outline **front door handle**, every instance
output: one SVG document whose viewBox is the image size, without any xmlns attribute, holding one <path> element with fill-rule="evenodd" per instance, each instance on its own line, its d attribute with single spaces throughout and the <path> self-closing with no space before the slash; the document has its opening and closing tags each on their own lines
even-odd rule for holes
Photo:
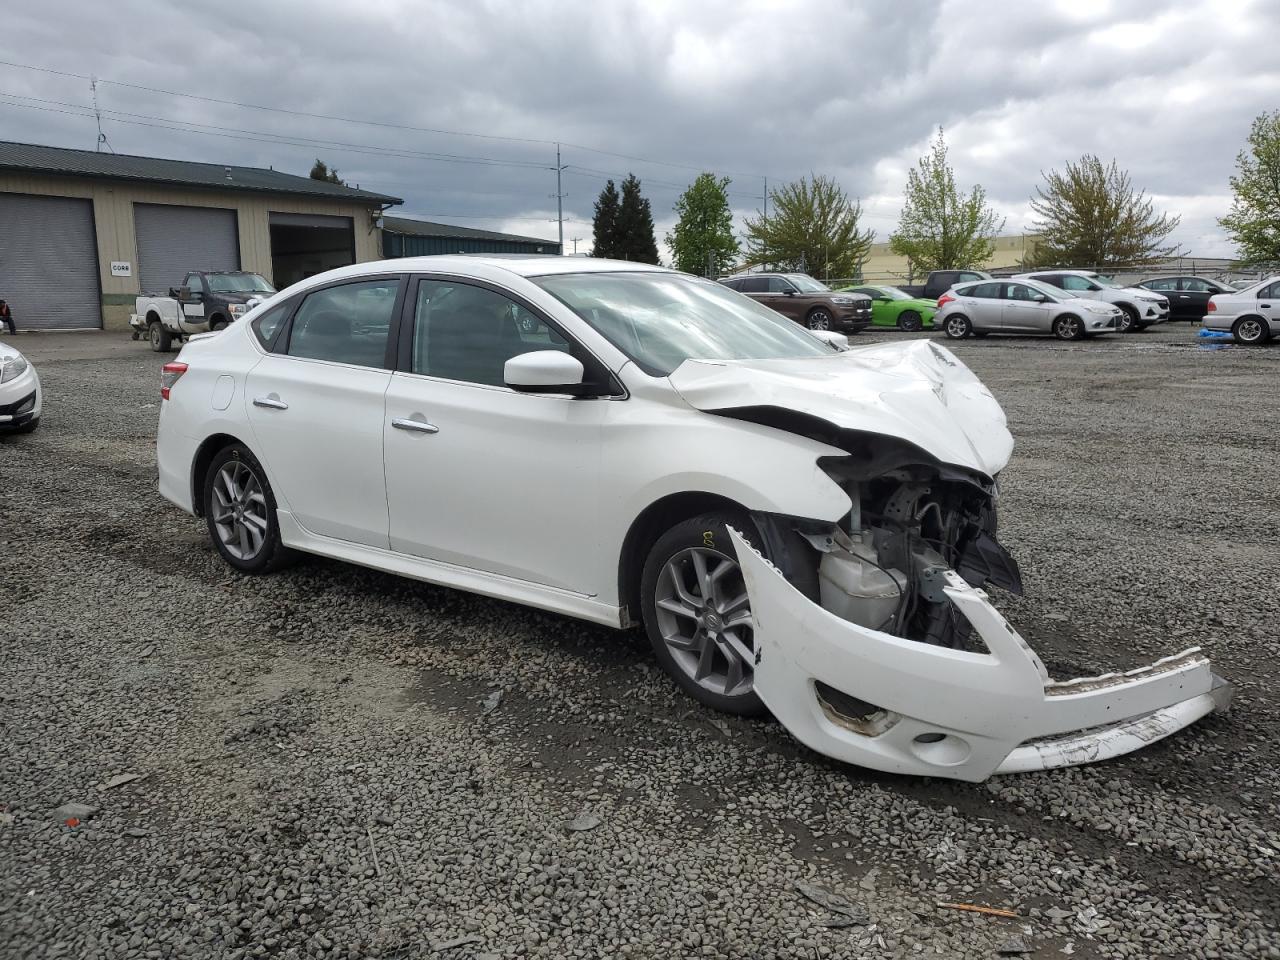
<svg viewBox="0 0 1280 960">
<path fill-rule="evenodd" d="M 438 427 L 424 420 L 405 418 L 394 418 L 392 421 L 392 426 L 398 429 L 429 434 L 433 434 L 439 431 Z"/>
<path fill-rule="evenodd" d="M 252 402 L 256 406 L 264 408 L 283 410 L 288 410 L 288 404 L 276 397 L 271 396 L 254 398 Z"/>
</svg>

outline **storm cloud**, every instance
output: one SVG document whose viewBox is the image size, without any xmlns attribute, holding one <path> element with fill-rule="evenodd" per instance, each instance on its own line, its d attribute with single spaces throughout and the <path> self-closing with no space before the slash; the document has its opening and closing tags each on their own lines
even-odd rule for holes
<svg viewBox="0 0 1280 960">
<path fill-rule="evenodd" d="M 607 176 L 640 175 L 662 233 L 671 224 L 671 204 L 699 168 L 727 173 L 739 216 L 758 209 L 766 175 L 772 186 L 809 172 L 830 173 L 863 202 L 868 223 L 884 240 L 896 221 L 905 175 L 939 125 L 945 128 L 960 185 L 982 184 L 1014 232 L 1029 225 L 1028 200 L 1043 171 L 1090 152 L 1118 162 L 1162 207 L 1184 219 L 1174 238 L 1193 254 L 1218 257 L 1233 252 L 1214 221 L 1229 202 L 1228 176 L 1254 115 L 1280 106 L 1280 67 L 1253 52 L 1280 28 L 1280 4 L 1258 0 L 1189 0 L 1175 4 L 1072 2 L 724 2 L 526 0 L 520 3 L 376 0 L 356 5 L 326 1 L 193 5 L 124 0 L 107 4 L 57 0 L 6 11 L 2 60 L 26 66 L 0 65 L 0 138 L 92 149 L 98 137 L 87 76 L 97 76 L 103 131 L 115 152 L 262 166 L 304 174 L 320 156 L 354 184 L 404 197 L 403 213 L 554 239 L 555 141 L 562 142 L 567 239 L 589 249 L 591 204 Z"/>
</svg>

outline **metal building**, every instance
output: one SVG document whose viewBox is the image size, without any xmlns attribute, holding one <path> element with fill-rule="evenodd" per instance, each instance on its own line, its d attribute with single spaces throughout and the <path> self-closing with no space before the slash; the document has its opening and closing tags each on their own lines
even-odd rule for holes
<svg viewBox="0 0 1280 960">
<path fill-rule="evenodd" d="M 398 257 L 469 253 L 514 253 L 560 255 L 561 247 L 558 242 L 402 217 L 388 216 L 384 218 L 383 239 L 384 255 L 389 258 Z"/>
<path fill-rule="evenodd" d="M 379 223 L 386 207 L 402 202 L 399 198 L 267 169 L 122 155 L 0 141 L 0 296 L 11 304 L 19 329 L 125 328 L 137 293 L 167 291 L 193 269 L 244 269 L 262 274 L 279 288 L 334 267 L 381 257 Z"/>
</svg>

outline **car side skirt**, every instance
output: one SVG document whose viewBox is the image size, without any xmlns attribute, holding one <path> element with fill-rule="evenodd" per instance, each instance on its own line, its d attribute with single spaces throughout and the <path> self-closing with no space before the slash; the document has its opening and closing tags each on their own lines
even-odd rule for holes
<svg viewBox="0 0 1280 960">
<path fill-rule="evenodd" d="M 290 548 L 343 561 L 424 582 L 512 602 L 616 628 L 622 628 L 623 618 L 621 607 L 602 602 L 593 597 L 488 572 L 394 552 L 390 550 L 313 534 L 302 527 L 288 511 L 277 508 L 277 515 L 282 542 Z"/>
</svg>

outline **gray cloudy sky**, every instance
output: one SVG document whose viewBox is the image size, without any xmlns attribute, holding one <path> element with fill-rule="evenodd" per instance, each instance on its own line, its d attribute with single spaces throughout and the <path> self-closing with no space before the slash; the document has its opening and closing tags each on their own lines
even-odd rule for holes
<svg viewBox="0 0 1280 960">
<path fill-rule="evenodd" d="M 1161 206 L 1183 217 L 1175 238 L 1193 254 L 1223 256 L 1233 252 L 1214 222 L 1228 202 L 1228 178 L 1253 116 L 1280 106 L 1280 70 L 1269 39 L 1280 33 L 1280 4 L 1274 0 L 1184 0 L 1174 3 L 1073 0 L 1002 2 L 699 0 L 521 0 L 392 0 L 185 4 L 143 1 L 8 3 L 0 59 L 112 81 L 98 86 L 104 130 L 116 152 L 264 166 L 305 174 L 316 155 L 328 160 L 351 183 L 405 197 L 404 213 L 554 239 L 554 145 L 540 141 L 564 141 L 567 236 L 589 249 L 591 206 L 606 177 L 637 172 L 652 203 L 660 234 L 672 223 L 671 204 L 699 167 L 733 175 L 732 198 L 739 216 L 759 208 L 763 174 L 774 184 L 813 171 L 832 175 L 863 202 L 867 222 L 883 241 L 895 224 L 906 172 L 941 123 L 960 184 L 982 183 L 1014 232 L 1029 224 L 1028 199 L 1043 170 L 1090 152 L 1118 160 Z M 96 138 L 87 80 L 0 65 L 0 138 L 92 149 Z M 139 87 L 390 124 L 526 139 L 520 142 L 318 119 L 168 95 Z M 440 154 L 488 160 L 484 163 L 439 159 Z"/>
</svg>

